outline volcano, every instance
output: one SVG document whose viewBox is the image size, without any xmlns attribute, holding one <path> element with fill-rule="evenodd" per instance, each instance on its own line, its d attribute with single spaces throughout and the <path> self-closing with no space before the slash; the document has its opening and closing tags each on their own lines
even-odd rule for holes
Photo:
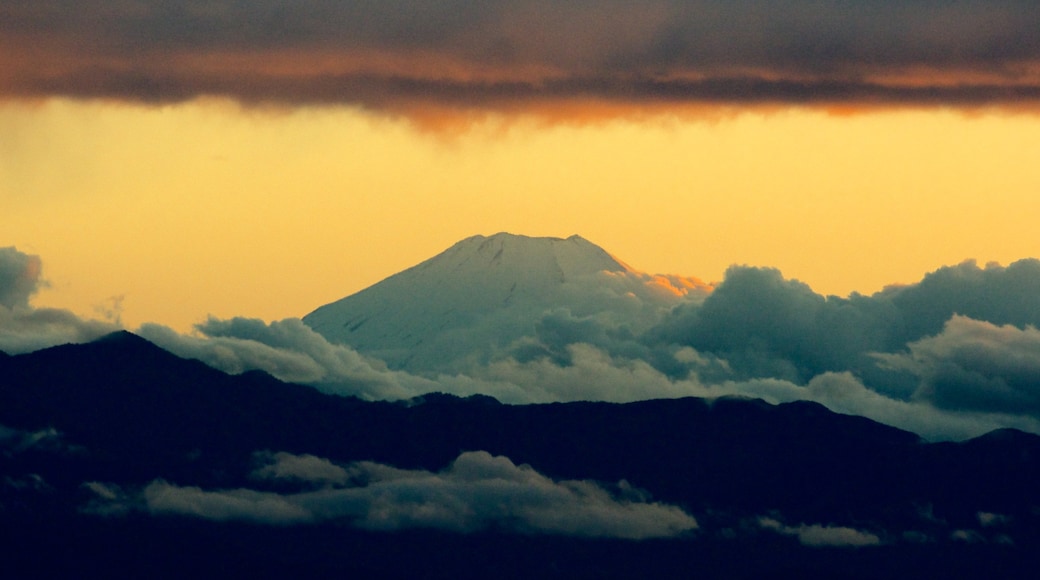
<svg viewBox="0 0 1040 580">
<path fill-rule="evenodd" d="M 464 363 L 483 362 L 505 351 L 524 337 L 535 335 L 538 320 L 554 311 L 581 318 L 610 318 L 614 325 L 622 324 L 637 330 L 646 328 L 681 301 L 703 299 L 711 287 L 693 278 L 642 274 L 595 244 L 575 234 L 567 238 L 535 237 L 501 233 L 487 237 L 478 235 L 463 240 L 435 256 L 359 292 L 319 308 L 303 317 L 303 322 L 332 342 L 344 344 L 385 361 L 389 366 L 414 372 L 459 370 Z"/>
</svg>

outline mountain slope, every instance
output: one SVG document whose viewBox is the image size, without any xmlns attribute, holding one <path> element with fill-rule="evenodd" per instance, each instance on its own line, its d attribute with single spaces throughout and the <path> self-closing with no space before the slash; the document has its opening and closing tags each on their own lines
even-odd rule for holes
<svg viewBox="0 0 1040 580">
<path fill-rule="evenodd" d="M 442 253 L 359 292 L 319 308 L 302 318 L 306 324 L 331 341 L 347 344 L 360 351 L 382 358 L 392 367 L 416 371 L 454 371 L 466 360 L 486 359 L 523 336 L 533 336 L 538 319 L 554 310 L 564 310 L 575 317 L 596 316 L 613 318 L 615 323 L 647 327 L 665 310 L 685 298 L 691 299 L 706 293 L 708 287 L 692 279 L 655 277 L 637 272 L 582 237 L 537 238 L 501 233 L 488 237 L 476 236 L 460 241 Z"/>
</svg>

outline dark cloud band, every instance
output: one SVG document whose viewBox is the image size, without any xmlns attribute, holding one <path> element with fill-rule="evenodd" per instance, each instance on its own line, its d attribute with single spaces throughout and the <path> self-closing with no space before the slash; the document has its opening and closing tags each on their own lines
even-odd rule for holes
<svg viewBox="0 0 1040 580">
<path fill-rule="evenodd" d="M 1034 2 L 1003 1 L 808 2 L 654 0 L 637 5 L 617 1 L 554 3 L 530 0 L 475 3 L 367 2 L 141 2 L 133 3 L 45 1 L 31 4 L 0 1 L 0 96 L 23 98 L 58 95 L 80 98 L 110 98 L 144 102 L 174 102 L 207 95 L 290 105 L 324 103 L 359 105 L 375 109 L 507 110 L 566 102 L 602 101 L 624 105 L 714 105 L 995 106 L 1029 107 L 1040 101 L 1040 7 Z"/>
<path fill-rule="evenodd" d="M 351 104 L 373 109 L 413 109 L 430 105 L 452 109 L 508 110 L 517 107 L 588 101 L 648 106 L 693 104 L 734 105 L 882 106 L 886 105 L 975 107 L 1040 104 L 1040 84 L 975 84 L 947 86 L 912 86 L 825 79 L 800 81 L 744 77 L 711 78 L 693 81 L 645 78 L 576 77 L 535 82 L 512 81 L 477 82 L 352 74 L 302 78 L 289 78 L 263 75 L 234 77 L 201 76 L 197 77 L 166 76 L 160 71 L 121 71 L 94 69 L 54 79 L 20 78 L 8 85 L 8 96 L 62 95 L 78 98 L 110 98 L 149 103 L 179 102 L 205 96 L 226 97 L 248 103 L 305 104 Z"/>
</svg>

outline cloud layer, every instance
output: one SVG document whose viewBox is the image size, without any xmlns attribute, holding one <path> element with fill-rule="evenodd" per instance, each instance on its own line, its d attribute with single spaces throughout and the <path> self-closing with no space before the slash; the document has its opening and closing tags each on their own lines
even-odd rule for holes
<svg viewBox="0 0 1040 580">
<path fill-rule="evenodd" d="M 871 296 L 826 297 L 770 268 L 732 267 L 713 292 L 654 315 L 661 321 L 643 332 L 634 331 L 626 316 L 612 317 L 597 311 L 583 315 L 548 305 L 529 332 L 486 359 L 472 360 L 447 374 L 434 372 L 419 374 L 389 368 L 383 361 L 330 342 L 296 318 L 270 322 L 246 318 L 210 319 L 198 325 L 194 334 L 181 334 L 158 324 L 142 325 L 137 334 L 180 356 L 197 359 L 231 374 L 260 369 L 282 380 L 310 385 L 324 392 L 373 400 L 411 398 L 438 391 L 462 396 L 482 394 L 515 404 L 587 400 L 626 402 L 656 398 L 742 396 L 761 398 L 772 403 L 806 400 L 818 402 L 837 412 L 858 415 L 914 432 L 930 440 L 964 440 L 1007 426 L 1040 434 L 1040 334 L 1040 260 L 1024 260 L 1006 266 L 966 263 L 933 271 L 917 284 L 889 288 Z M 7 302 L 0 309 L 0 351 L 15 354 L 58 344 L 89 341 L 115 329 L 113 324 L 82 319 L 67 311 L 33 308 L 28 300 L 39 285 L 39 260 L 11 248 L 0 253 L 0 293 Z"/>
<path fill-rule="evenodd" d="M 549 2 L 542 0 L 431 3 L 402 0 L 379 2 L 162 2 L 151 0 L 129 4 L 100 1 L 0 2 L 0 93 L 9 97 L 65 96 L 167 103 L 211 94 L 249 102 L 353 104 L 380 110 L 412 112 L 429 109 L 508 111 L 597 101 L 606 105 L 651 107 L 690 104 L 771 104 L 977 106 L 993 105 L 1032 106 L 1040 99 L 1040 11 L 1034 3 L 1013 0 L 944 2 L 867 0 L 862 2 L 674 0 Z"/>
<path fill-rule="evenodd" d="M 364 529 L 388 531 L 421 528 L 467 533 L 489 530 L 519 533 L 638 539 L 675 536 L 697 529 L 697 520 L 677 507 L 648 501 L 644 494 L 621 481 L 613 492 L 595 482 L 573 480 L 555 481 L 524 465 L 517 466 L 507 458 L 480 451 L 463 453 L 440 472 L 401 469 L 368 461 L 341 466 L 315 456 L 284 453 L 259 454 L 267 462 L 252 474 L 257 482 L 288 482 L 303 488 L 295 492 L 264 491 L 255 489 L 212 490 L 179 486 L 160 480 L 150 483 L 137 499 L 114 493 L 110 486 L 94 483 L 95 494 L 105 505 L 94 505 L 96 513 L 126 513 L 119 507 L 139 500 L 147 512 L 156 515 L 183 515 L 218 521 L 235 520 L 275 525 L 343 521 Z"/>
</svg>

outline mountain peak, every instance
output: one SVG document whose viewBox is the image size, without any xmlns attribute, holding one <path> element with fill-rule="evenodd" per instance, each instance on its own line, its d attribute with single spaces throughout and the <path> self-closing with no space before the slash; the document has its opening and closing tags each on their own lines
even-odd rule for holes
<svg viewBox="0 0 1040 580">
<path fill-rule="evenodd" d="M 514 270 L 517 274 L 529 276 L 548 269 L 553 271 L 552 275 L 564 278 L 592 274 L 603 271 L 614 272 L 632 271 L 628 266 L 608 253 L 600 247 L 575 234 L 565 239 L 556 237 L 534 237 L 500 232 L 491 236 L 473 236 L 460 241 L 444 252 L 418 266 L 428 268 L 431 262 L 439 265 L 450 264 L 452 269 L 458 269 L 466 265 L 470 267 L 494 267 Z"/>
<path fill-rule="evenodd" d="M 439 254 L 355 294 L 323 306 L 303 317 L 303 322 L 330 341 L 346 344 L 360 351 L 382 358 L 392 367 L 418 371 L 453 371 L 452 364 L 463 359 L 484 358 L 522 337 L 535 335 L 537 322 L 549 312 L 563 309 L 575 316 L 588 316 L 611 310 L 631 312 L 640 308 L 632 304 L 642 299 L 653 302 L 652 306 L 674 306 L 675 295 L 668 297 L 649 287 L 652 277 L 635 271 L 600 247 L 576 234 L 566 238 L 534 237 L 502 232 L 489 236 L 477 235 L 461 240 Z M 638 313 L 641 321 L 649 319 L 644 311 Z"/>
<path fill-rule="evenodd" d="M 588 244 L 595 245 L 576 233 L 565 238 L 550 236 L 529 236 L 521 234 L 514 234 L 506 231 L 502 231 L 488 236 L 478 234 L 464 239 L 457 243 L 461 244 L 473 241 L 478 242 L 489 240 L 511 241 L 521 243 L 534 241 L 545 240 L 552 242 L 582 242 Z"/>
<path fill-rule="evenodd" d="M 97 344 L 130 345 L 142 346 L 147 345 L 150 347 L 154 345 L 147 340 L 138 335 L 126 330 L 118 330 L 102 336 L 91 342 Z"/>
</svg>

